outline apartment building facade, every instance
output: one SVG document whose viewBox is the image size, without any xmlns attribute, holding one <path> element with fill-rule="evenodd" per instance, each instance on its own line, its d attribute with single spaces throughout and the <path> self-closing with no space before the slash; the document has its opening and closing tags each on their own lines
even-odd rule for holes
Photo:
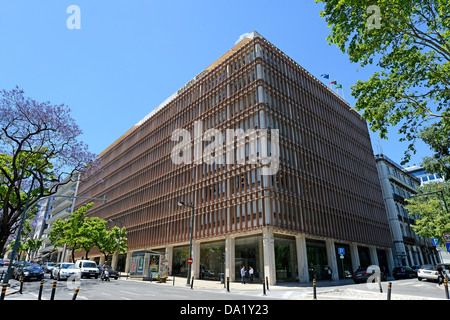
<svg viewBox="0 0 450 320">
<path fill-rule="evenodd" d="M 417 193 L 416 188 L 422 183 L 418 178 L 385 155 L 379 154 L 375 156 L 376 160 L 385 203 L 394 246 L 393 251 L 394 262 L 396 266 L 414 266 L 426 264 L 435 264 L 440 262 L 438 253 L 432 243 L 431 239 L 427 239 L 417 235 L 411 227 L 414 223 L 415 217 L 409 215 L 407 209 L 403 206 L 407 205 L 406 199 L 410 199 L 412 195 Z"/>
<path fill-rule="evenodd" d="M 331 267 L 335 278 L 342 277 L 362 265 L 382 265 L 387 270 L 393 269 L 392 242 L 366 122 L 342 99 L 280 50 L 256 32 L 252 32 L 138 123 L 101 154 L 102 172 L 96 178 L 80 183 L 78 195 L 82 197 L 109 197 L 106 204 L 98 203 L 86 213 L 108 220 L 120 221 L 127 230 L 129 250 L 126 254 L 126 271 L 134 268 L 133 253 L 149 251 L 162 253 L 168 261 L 169 273 L 186 276 L 189 253 L 191 208 L 176 205 L 181 201 L 194 207 L 192 236 L 193 275 L 215 280 L 222 276 L 238 279 L 241 267 L 253 266 L 256 278 L 268 277 L 270 282 L 291 281 L 306 282 L 327 277 L 327 269 Z M 253 133 L 242 139 L 226 136 L 229 129 Z M 88 256 L 101 258 L 101 254 L 91 251 Z M 174 135 L 180 128 L 184 134 Z M 85 203 L 77 200 L 77 207 Z"/>
</svg>

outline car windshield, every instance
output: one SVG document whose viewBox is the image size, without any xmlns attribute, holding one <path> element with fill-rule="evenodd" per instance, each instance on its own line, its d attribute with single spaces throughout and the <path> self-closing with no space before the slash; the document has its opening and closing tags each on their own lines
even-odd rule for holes
<svg viewBox="0 0 450 320">
<path fill-rule="evenodd" d="M 24 269 L 33 269 L 40 268 L 40 265 L 38 264 L 28 264 L 24 266 Z"/>
<path fill-rule="evenodd" d="M 61 265 L 61 269 L 63 269 L 74 268 L 75 266 L 75 264 L 71 263 L 65 263 Z"/>
<path fill-rule="evenodd" d="M 83 265 L 83 267 L 88 268 L 96 268 L 96 264 L 93 262 L 84 262 Z"/>
<path fill-rule="evenodd" d="M 52 262 L 50 262 L 46 264 L 48 265 L 46 266 L 53 266 L 56 264 Z"/>
<path fill-rule="evenodd" d="M 431 265 L 425 265 L 421 267 L 421 269 L 428 270 L 435 270 L 435 267 Z"/>
</svg>

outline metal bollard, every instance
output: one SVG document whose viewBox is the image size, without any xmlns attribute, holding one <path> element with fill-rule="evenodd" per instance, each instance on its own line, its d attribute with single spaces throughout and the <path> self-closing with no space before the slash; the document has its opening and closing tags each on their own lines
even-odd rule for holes
<svg viewBox="0 0 450 320">
<path fill-rule="evenodd" d="M 76 300 L 76 298 L 80 289 L 81 288 L 77 287 L 72 298 L 72 300 Z"/>
<path fill-rule="evenodd" d="M 191 283 L 191 289 L 193 289 L 194 277 L 195 276 L 192 276 Z"/>
<path fill-rule="evenodd" d="M 57 282 L 55 280 L 53 283 L 52 289 L 51 296 L 50 300 L 54 300 L 55 295 L 56 287 Z"/>
<path fill-rule="evenodd" d="M 266 277 L 266 281 L 267 291 L 271 291 L 269 289 L 269 283 L 267 275 Z"/>
<path fill-rule="evenodd" d="M 23 277 L 21 277 L 20 280 L 20 286 L 19 293 L 22 294 L 23 292 L 23 280 L 24 282 Z"/>
<path fill-rule="evenodd" d="M 392 282 L 389 282 L 388 285 L 388 287 L 387 300 L 391 300 L 391 294 L 392 286 Z"/>
<path fill-rule="evenodd" d="M 3 285 L 1 293 L 0 300 L 4 300 L 6 294 L 7 286 L 8 285 Z"/>
<path fill-rule="evenodd" d="M 378 281 L 380 293 L 384 293 L 383 292 L 381 284 L 381 279 L 382 278 L 378 277 Z"/>
<path fill-rule="evenodd" d="M 226 281 L 227 283 L 227 292 L 230 292 L 229 283 L 230 278 L 228 276 Z"/>
<path fill-rule="evenodd" d="M 317 280 L 313 279 L 313 300 L 317 300 L 317 296 L 316 285 L 316 281 Z"/>
<path fill-rule="evenodd" d="M 39 294 L 38 296 L 38 300 L 41 300 L 43 288 L 44 280 L 41 280 L 40 285 Z"/>
<path fill-rule="evenodd" d="M 266 291 L 265 280 L 266 279 L 262 278 L 263 290 L 263 295 L 266 295 Z"/>
<path fill-rule="evenodd" d="M 449 294 L 448 286 L 448 282 L 446 278 L 444 281 L 444 287 L 445 291 L 446 299 L 450 299 Z"/>
<path fill-rule="evenodd" d="M 171 275 L 173 276 L 173 287 L 175 284 L 175 275 Z"/>
</svg>

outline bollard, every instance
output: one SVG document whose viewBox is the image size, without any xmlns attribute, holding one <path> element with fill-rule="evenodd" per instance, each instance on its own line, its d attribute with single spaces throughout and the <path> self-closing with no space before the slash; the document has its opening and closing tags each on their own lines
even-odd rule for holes
<svg viewBox="0 0 450 320">
<path fill-rule="evenodd" d="M 19 293 L 22 294 L 23 292 L 23 280 L 24 282 L 23 277 L 21 277 L 20 280 L 20 288 Z"/>
<path fill-rule="evenodd" d="M 43 287 L 44 281 L 45 280 L 41 280 L 40 285 L 39 293 L 38 296 L 38 300 L 41 300 Z"/>
<path fill-rule="evenodd" d="M 227 282 L 226 286 L 227 284 L 227 292 L 230 292 L 229 284 L 229 280 L 230 280 L 228 276 L 226 282 Z"/>
<path fill-rule="evenodd" d="M 378 281 L 380 293 L 384 293 L 383 292 L 381 284 L 381 279 L 382 278 L 378 277 Z"/>
<path fill-rule="evenodd" d="M 55 295 L 56 287 L 57 282 L 55 280 L 53 283 L 52 289 L 51 296 L 50 300 L 54 300 Z"/>
<path fill-rule="evenodd" d="M 313 280 L 313 300 L 317 300 L 316 284 L 316 280 L 314 278 Z"/>
<path fill-rule="evenodd" d="M 191 289 L 193 289 L 194 277 L 195 276 L 192 276 L 191 285 Z"/>
<path fill-rule="evenodd" d="M 1 293 L 0 300 L 4 300 L 7 288 L 7 285 L 3 285 Z"/>
<path fill-rule="evenodd" d="M 78 294 L 80 288 L 78 287 L 77 287 L 72 298 L 72 300 L 76 300 L 76 298 Z"/>
<path fill-rule="evenodd" d="M 173 275 L 173 287 L 175 284 L 175 275 Z"/>
<path fill-rule="evenodd" d="M 391 294 L 392 286 L 392 282 L 389 282 L 388 285 L 388 287 L 387 300 L 391 300 Z"/>
<path fill-rule="evenodd" d="M 263 290 L 263 295 L 266 295 L 266 291 L 265 280 L 266 279 L 262 278 Z"/>
<path fill-rule="evenodd" d="M 448 286 L 448 282 L 446 278 L 444 281 L 444 287 L 445 291 L 446 299 L 450 299 L 449 295 Z"/>
<path fill-rule="evenodd" d="M 266 280 L 265 280 L 267 288 L 267 291 L 271 291 L 269 289 L 269 283 L 268 278 L 266 275 Z"/>
</svg>

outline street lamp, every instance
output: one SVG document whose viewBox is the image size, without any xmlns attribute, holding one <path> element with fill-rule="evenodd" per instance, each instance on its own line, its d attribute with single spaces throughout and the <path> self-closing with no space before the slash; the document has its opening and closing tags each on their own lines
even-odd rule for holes
<svg viewBox="0 0 450 320">
<path fill-rule="evenodd" d="M 121 237 L 121 230 L 119 230 L 119 237 L 117 247 L 116 260 L 114 266 L 114 268 L 117 272 L 117 267 L 119 255 L 119 248 Z M 123 228 L 123 224 L 121 220 L 116 219 L 112 218 L 110 218 L 109 221 L 114 222 L 118 221 L 121 225 L 121 229 Z"/>
<path fill-rule="evenodd" d="M 189 254 L 189 258 L 193 257 L 192 256 L 192 247 L 193 227 L 194 209 L 194 205 L 188 205 L 181 201 L 179 201 L 178 204 L 179 207 L 184 206 L 189 207 L 193 210 L 191 210 L 190 229 L 190 237 Z M 190 285 L 191 271 L 191 264 L 188 263 L 187 286 L 188 285 Z"/>
</svg>

